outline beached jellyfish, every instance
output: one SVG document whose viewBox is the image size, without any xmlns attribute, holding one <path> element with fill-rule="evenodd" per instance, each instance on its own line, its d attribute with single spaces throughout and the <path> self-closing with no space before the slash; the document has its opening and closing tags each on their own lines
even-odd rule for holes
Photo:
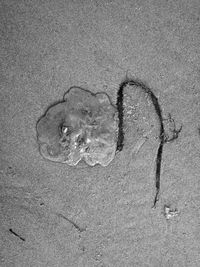
<svg viewBox="0 0 200 267">
<path fill-rule="evenodd" d="M 50 107 L 37 123 L 36 129 L 37 131 L 37 138 L 41 155 L 48 160 L 65 163 L 71 166 L 75 166 L 83 159 L 88 165 L 92 166 L 99 164 L 106 167 L 114 158 L 116 150 L 118 127 L 118 121 L 117 110 L 115 106 L 113 106 L 108 95 L 103 92 L 95 94 L 87 90 L 77 87 L 72 87 L 65 93 L 63 101 Z"/>
</svg>

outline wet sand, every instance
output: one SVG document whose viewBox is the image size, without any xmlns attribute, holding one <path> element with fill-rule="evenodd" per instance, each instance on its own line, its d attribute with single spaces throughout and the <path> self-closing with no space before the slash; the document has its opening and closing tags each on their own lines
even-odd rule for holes
<svg viewBox="0 0 200 267">
<path fill-rule="evenodd" d="M 199 266 L 200 222 L 200 175 L 200 68 L 199 1 L 83 1 L 19 1 L 5 0 L 0 2 L 0 67 L 0 96 L 1 100 L 0 111 L 0 180 L 1 184 L 0 243 L 0 266 L 39 266 L 83 267 L 166 266 Z M 90 167 L 82 163 L 74 167 L 44 160 L 39 153 L 36 137 L 36 122 L 50 105 L 61 100 L 65 92 L 72 86 L 79 86 L 94 92 L 105 91 L 116 104 L 118 87 L 126 76 L 135 79 L 139 79 L 149 86 L 158 99 L 165 119 L 170 113 L 178 126 L 182 125 L 182 130 L 178 138 L 164 146 L 162 160 L 160 197 L 155 209 L 152 209 L 155 192 L 155 159 L 159 144 L 158 139 L 154 138 L 141 142 L 126 143 L 108 167 Z"/>
</svg>

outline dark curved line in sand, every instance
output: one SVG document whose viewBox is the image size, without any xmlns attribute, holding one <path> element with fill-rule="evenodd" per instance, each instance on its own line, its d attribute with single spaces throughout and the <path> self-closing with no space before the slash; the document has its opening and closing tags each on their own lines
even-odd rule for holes
<svg viewBox="0 0 200 267">
<path fill-rule="evenodd" d="M 159 136 L 160 142 L 159 147 L 157 152 L 156 163 L 156 195 L 155 195 L 153 207 L 155 207 L 157 202 L 159 198 L 160 188 L 160 180 L 161 168 L 162 156 L 163 148 L 165 141 L 165 135 L 163 121 L 162 112 L 157 98 L 151 90 L 151 89 L 147 87 L 144 83 L 138 80 L 128 79 L 127 79 L 121 83 L 117 94 L 117 101 L 116 105 L 118 110 L 118 117 L 119 121 L 118 126 L 118 136 L 117 147 L 117 151 L 122 151 L 124 144 L 124 132 L 123 128 L 124 122 L 124 109 L 123 105 L 124 95 L 124 89 L 127 85 L 140 87 L 143 91 L 149 95 L 153 104 L 160 123 L 160 132 Z"/>
</svg>

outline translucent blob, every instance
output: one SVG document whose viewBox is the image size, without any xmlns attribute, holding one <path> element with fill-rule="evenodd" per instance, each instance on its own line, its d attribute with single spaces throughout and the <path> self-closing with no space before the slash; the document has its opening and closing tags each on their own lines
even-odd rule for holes
<svg viewBox="0 0 200 267">
<path fill-rule="evenodd" d="M 81 119 L 85 120 L 86 118 L 90 119 L 94 118 L 95 115 L 98 110 L 99 104 L 98 100 L 94 94 L 88 90 L 83 89 L 79 87 L 72 87 L 65 93 L 64 97 L 64 101 L 66 101 L 69 109 L 73 112 L 72 113 L 77 115 Z"/>
<path fill-rule="evenodd" d="M 118 123 L 117 110 L 111 103 L 110 99 L 106 93 L 100 93 L 94 94 L 87 90 L 77 87 L 72 87 L 66 92 L 62 103 L 59 103 L 49 108 L 45 114 L 38 122 L 36 127 L 39 146 L 41 155 L 48 160 L 66 163 L 71 166 L 76 166 L 83 158 L 88 165 L 92 166 L 99 164 L 106 166 L 112 161 L 115 155 L 116 149 Z"/>
<path fill-rule="evenodd" d="M 41 117 L 36 126 L 37 134 L 39 141 L 50 141 L 57 140 L 60 138 L 59 133 L 59 126 L 67 120 L 66 105 L 66 103 L 59 103 L 49 108 L 45 114 Z"/>
<path fill-rule="evenodd" d="M 97 164 L 99 164 L 103 166 L 107 166 L 113 159 L 115 155 L 116 149 L 116 145 L 111 146 L 107 146 L 103 144 L 100 142 L 95 142 L 97 143 L 93 143 L 90 147 L 90 151 L 89 153 L 85 153 L 84 156 L 85 161 L 88 165 L 93 166 Z"/>
<path fill-rule="evenodd" d="M 52 145 L 49 145 L 45 143 L 41 143 L 39 148 L 40 152 L 41 155 L 46 159 L 51 160 L 49 161 L 60 162 L 65 162 L 67 159 L 67 155 L 64 154 L 60 149 L 60 147 Z"/>
</svg>

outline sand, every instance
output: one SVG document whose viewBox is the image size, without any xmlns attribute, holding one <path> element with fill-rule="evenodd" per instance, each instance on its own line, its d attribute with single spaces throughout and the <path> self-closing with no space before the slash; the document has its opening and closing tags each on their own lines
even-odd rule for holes
<svg viewBox="0 0 200 267">
<path fill-rule="evenodd" d="M 1 184 L 0 241 L 0 266 L 38 267 L 42 266 L 55 267 L 121 267 L 200 266 L 200 151 L 200 40 L 199 29 L 200 23 L 199 0 L 159 1 L 76 1 L 52 0 L 44 1 L 1 0 L 0 5 L 0 89 L 0 126 L 0 180 Z M 120 82 L 128 75 L 134 79 L 140 79 L 150 87 L 158 99 L 165 118 L 170 114 L 178 125 L 182 125 L 182 130 L 177 139 L 164 146 L 161 174 L 161 185 L 160 198 L 155 209 L 152 208 L 155 191 L 155 159 L 158 147 L 158 139 L 152 139 L 138 145 L 138 149 L 134 150 L 127 143 L 124 148 L 107 167 L 98 166 L 90 167 L 82 163 L 74 167 L 48 161 L 39 154 L 36 136 L 36 122 L 49 106 L 62 99 L 65 92 L 72 86 L 79 86 L 94 92 L 105 91 L 115 104 Z"/>
</svg>

